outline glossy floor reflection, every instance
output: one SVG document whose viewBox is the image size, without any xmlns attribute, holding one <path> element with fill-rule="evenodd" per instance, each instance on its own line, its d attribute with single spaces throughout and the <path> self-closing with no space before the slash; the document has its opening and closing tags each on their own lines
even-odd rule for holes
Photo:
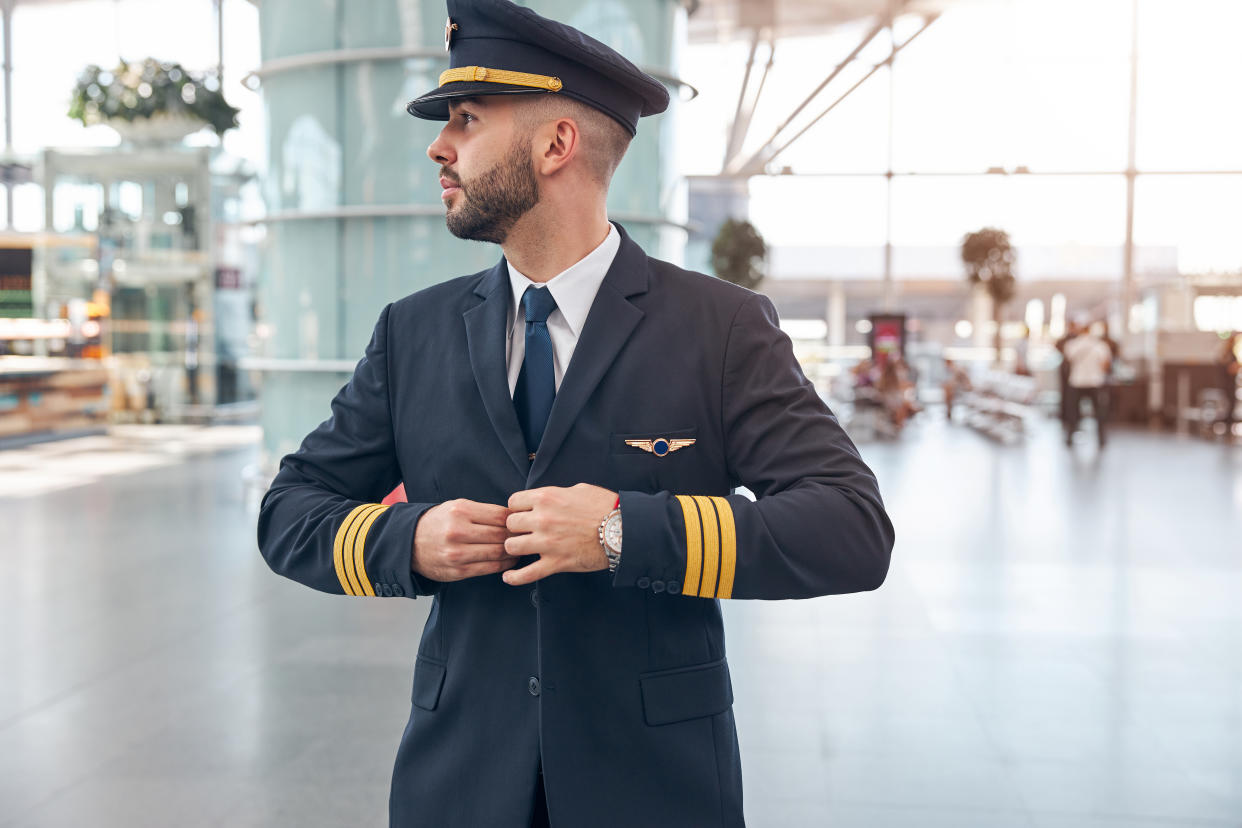
<svg viewBox="0 0 1242 828">
<path fill-rule="evenodd" d="M 1152 434 L 1118 432 L 1103 455 L 1086 442 L 1067 452 L 1053 427 L 1040 427 L 1025 444 L 1005 447 L 931 419 L 914 425 L 901 442 L 861 446 L 879 476 L 900 538 L 889 580 L 877 593 L 800 602 L 733 603 L 726 610 L 745 773 L 748 821 L 751 826 L 1119 828 L 1242 824 L 1242 448 Z M 319 595 L 272 575 L 257 555 L 240 473 L 256 450 L 230 449 L 111 475 L 92 437 L 89 484 L 23 492 L 13 476 L 25 473 L 11 456 L 3 470 L 8 495 L 0 495 L 0 575 L 7 586 L 0 619 L 0 826 L 380 826 L 385 822 L 388 774 L 408 705 L 411 662 L 428 601 L 354 601 Z M 57 463 L 72 465 L 72 445 L 60 444 Z"/>
</svg>

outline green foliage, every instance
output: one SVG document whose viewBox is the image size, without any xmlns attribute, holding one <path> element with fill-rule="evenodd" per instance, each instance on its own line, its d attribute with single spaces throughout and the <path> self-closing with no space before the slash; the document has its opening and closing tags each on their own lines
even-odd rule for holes
<svg viewBox="0 0 1242 828">
<path fill-rule="evenodd" d="M 89 126 L 115 119 L 130 121 L 160 115 L 181 115 L 202 120 L 219 135 L 237 125 L 236 116 L 239 110 L 226 102 L 214 75 L 190 73 L 177 63 L 165 63 L 149 58 L 139 63 L 122 61 L 111 72 L 91 64 L 82 72 L 73 91 L 68 115 Z"/>
<path fill-rule="evenodd" d="M 1016 281 L 1012 271 L 1015 255 L 1006 232 L 996 228 L 987 227 L 969 234 L 964 237 L 961 246 L 961 258 L 966 267 L 968 279 L 972 285 L 982 284 L 998 311 L 996 316 L 999 320 L 999 309 L 1013 299 L 1016 294 Z"/>
<path fill-rule="evenodd" d="M 728 219 L 721 226 L 712 244 L 711 255 L 712 268 L 719 278 L 753 290 L 757 287 L 764 277 L 767 246 L 762 237 L 749 221 Z"/>
</svg>

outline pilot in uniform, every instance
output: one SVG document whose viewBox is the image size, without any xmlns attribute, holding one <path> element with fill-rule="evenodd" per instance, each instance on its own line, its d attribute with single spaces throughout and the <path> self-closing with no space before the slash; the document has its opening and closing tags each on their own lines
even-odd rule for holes
<svg viewBox="0 0 1242 828">
<path fill-rule="evenodd" d="M 360 597 L 430 597 L 433 603 L 416 652 L 410 714 L 395 761 L 390 798 L 392 826 L 507 828 L 521 826 L 743 826 L 741 767 L 720 607 L 721 599 L 789 599 L 874 590 L 886 577 L 894 535 L 873 474 L 801 370 L 767 297 L 647 256 L 620 225 L 602 218 L 606 183 L 577 210 L 561 211 L 565 227 L 589 227 L 595 234 L 580 256 L 547 273 L 521 217 L 509 217 L 510 234 L 462 236 L 499 241 L 505 254 L 494 267 L 419 291 L 385 306 L 354 375 L 331 403 L 331 415 L 286 458 L 263 501 L 258 525 L 259 550 L 274 571 L 320 591 Z M 408 104 L 411 115 L 448 122 L 428 153 L 441 167 L 450 228 L 485 188 L 466 174 L 468 147 L 483 147 L 492 113 L 512 113 L 536 101 L 572 101 L 634 135 L 639 118 L 667 108 L 666 88 L 599 41 L 505 0 L 448 0 L 450 66 L 435 89 Z M 563 152 L 578 133 L 554 117 L 530 169 L 539 169 L 537 200 L 545 203 L 572 163 Z M 492 533 L 487 559 L 453 570 L 450 543 L 472 519 L 473 531 Z M 526 178 L 518 175 L 492 194 L 510 203 Z M 381 502 L 401 483 L 408 502 Z"/>
</svg>

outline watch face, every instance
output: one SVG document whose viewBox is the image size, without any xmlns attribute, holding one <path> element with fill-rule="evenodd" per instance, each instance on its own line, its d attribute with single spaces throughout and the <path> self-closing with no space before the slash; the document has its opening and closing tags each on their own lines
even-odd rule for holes
<svg viewBox="0 0 1242 828">
<path fill-rule="evenodd" d="M 604 528 L 604 540 L 606 545 L 613 551 L 620 551 L 622 544 L 622 522 L 619 514 L 609 518 Z"/>
</svg>

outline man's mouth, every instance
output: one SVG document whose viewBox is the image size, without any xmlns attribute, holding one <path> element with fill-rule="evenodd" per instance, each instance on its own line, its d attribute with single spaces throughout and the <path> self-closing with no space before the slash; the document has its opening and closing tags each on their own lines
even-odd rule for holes
<svg viewBox="0 0 1242 828">
<path fill-rule="evenodd" d="M 439 180 L 442 187 L 441 199 L 448 199 L 460 190 L 460 184 L 442 175 Z"/>
</svg>

